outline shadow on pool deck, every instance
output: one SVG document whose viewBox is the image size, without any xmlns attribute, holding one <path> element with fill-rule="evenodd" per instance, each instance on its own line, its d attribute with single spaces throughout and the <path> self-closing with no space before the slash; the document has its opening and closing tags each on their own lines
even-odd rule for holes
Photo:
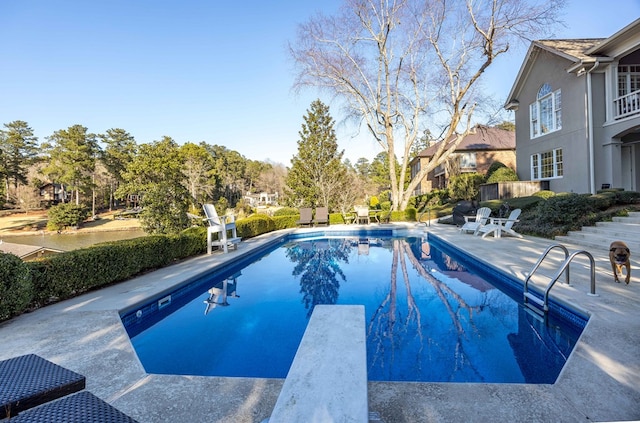
<svg viewBox="0 0 640 423">
<path fill-rule="evenodd" d="M 177 283 L 269 241 L 275 235 L 269 234 L 242 243 L 238 250 L 225 255 L 201 256 L 149 274 L 23 315 L 0 325 L 0 360 L 31 352 L 87 376 L 87 389 L 142 423 L 175 421 L 196 422 L 260 422 L 269 416 L 284 380 L 160 375 L 146 374 L 136 357 L 117 312 Z M 589 250 L 596 259 L 597 297 L 588 296 L 590 281 L 587 260 L 579 259 L 571 266 L 572 286 L 558 283 L 552 290 L 552 296 L 588 312 L 591 319 L 556 383 L 552 385 L 369 382 L 369 409 L 378 413 L 384 422 L 553 422 L 618 421 L 640 419 L 640 270 L 637 260 L 632 262 L 632 281 L 629 286 L 613 283 L 606 246 L 601 250 Z M 551 241 L 534 237 L 493 239 L 461 234 L 455 227 L 435 224 L 426 229 L 469 253 L 522 279 Z M 581 248 L 567 245 L 572 252 Z"/>
</svg>

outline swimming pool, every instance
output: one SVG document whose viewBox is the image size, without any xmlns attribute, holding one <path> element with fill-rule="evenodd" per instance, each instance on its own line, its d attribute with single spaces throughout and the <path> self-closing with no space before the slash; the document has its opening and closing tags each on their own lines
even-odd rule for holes
<svg viewBox="0 0 640 423">
<path fill-rule="evenodd" d="M 145 370 L 150 373 L 269 378 L 285 378 L 314 306 L 318 304 L 364 304 L 367 329 L 368 380 L 381 381 L 528 383 L 554 383 L 586 323 L 586 318 L 558 306 L 546 323 L 522 306 L 522 288 L 505 274 L 465 256 L 452 246 L 436 238 L 406 234 L 398 237 L 391 230 L 330 236 L 291 235 L 279 244 L 185 285 L 168 294 L 129 310 L 121 317 Z"/>
</svg>

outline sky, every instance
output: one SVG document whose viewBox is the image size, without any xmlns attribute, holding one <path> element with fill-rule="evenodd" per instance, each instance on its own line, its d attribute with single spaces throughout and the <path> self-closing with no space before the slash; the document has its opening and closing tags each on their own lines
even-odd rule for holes
<svg viewBox="0 0 640 423">
<path fill-rule="evenodd" d="M 199 0 L 0 0 L 0 125 L 19 120 L 27 122 L 41 142 L 56 131 L 79 124 L 98 134 L 112 128 L 122 128 L 134 136 L 138 144 L 155 141 L 167 135 L 180 144 L 190 142 L 222 145 L 252 160 L 271 161 L 288 165 L 297 151 L 298 133 L 312 101 L 319 97 L 329 107 L 336 124 L 339 148 L 352 163 L 362 156 L 370 160 L 382 150 L 365 134 L 356 135 L 356 128 L 341 124 L 342 118 L 329 97 L 313 89 L 297 93 L 293 89 L 294 71 L 286 46 L 295 40 L 296 27 L 318 12 L 330 14 L 337 10 L 343 0 L 247 0 L 241 1 Z M 569 0 L 562 17 L 566 26 L 557 29 L 553 38 L 589 38 L 610 36 L 640 16 L 640 0 Z M 527 46 L 521 46 L 500 57 L 488 70 L 482 85 L 501 102 L 506 98 L 526 53 Z"/>
</svg>

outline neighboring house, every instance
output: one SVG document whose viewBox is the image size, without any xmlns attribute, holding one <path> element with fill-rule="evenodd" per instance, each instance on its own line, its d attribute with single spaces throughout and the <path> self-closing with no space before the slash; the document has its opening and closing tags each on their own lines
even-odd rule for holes
<svg viewBox="0 0 640 423">
<path fill-rule="evenodd" d="M 428 174 L 414 190 L 414 196 L 430 192 L 433 189 L 446 187 L 451 174 L 476 172 L 485 174 L 493 162 L 498 161 L 515 170 L 516 163 L 515 144 L 515 135 L 513 131 L 504 130 L 499 128 L 477 125 L 470 134 L 465 137 L 456 148 L 455 152 L 450 155 L 446 163 L 441 164 Z M 440 145 L 440 141 L 419 153 L 410 163 L 412 179 L 418 172 L 433 156 Z M 455 135 L 449 140 L 449 144 L 455 139 Z"/>
<path fill-rule="evenodd" d="M 63 252 L 62 250 L 52 249 L 50 248 L 4 242 L 0 239 L 0 252 L 13 254 L 25 261 L 35 260 L 41 258 Z"/>
<path fill-rule="evenodd" d="M 599 189 L 609 187 L 637 191 L 640 187 L 640 176 L 636 171 L 640 158 L 640 48 L 640 18 L 608 38 L 599 39 L 542 40 L 532 42 L 504 107 L 515 112 L 517 161 L 517 170 L 520 180 L 549 180 L 549 189 L 556 192 L 594 193 Z"/>
<path fill-rule="evenodd" d="M 249 204 L 252 208 L 253 207 L 268 205 L 277 205 L 279 196 L 278 197 L 278 192 L 272 193 L 262 192 L 258 194 L 254 194 L 247 192 L 244 198 Z"/>
<path fill-rule="evenodd" d="M 43 202 L 51 204 L 55 204 L 66 201 L 69 196 L 69 192 L 65 191 L 63 185 L 55 183 L 46 183 L 39 188 L 41 198 Z"/>
</svg>

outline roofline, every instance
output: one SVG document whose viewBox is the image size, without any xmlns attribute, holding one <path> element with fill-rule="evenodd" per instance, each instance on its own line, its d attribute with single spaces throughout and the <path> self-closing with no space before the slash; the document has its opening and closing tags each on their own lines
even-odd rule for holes
<svg viewBox="0 0 640 423">
<path fill-rule="evenodd" d="M 619 41 L 619 39 L 628 34 L 632 29 L 640 24 L 640 17 L 618 31 L 614 34 L 604 40 L 599 44 L 585 51 L 585 54 L 590 55 L 600 52 L 610 45 L 614 43 Z"/>
<path fill-rule="evenodd" d="M 517 74 L 514 82 L 505 102 L 504 108 L 508 110 L 518 110 L 516 109 L 509 108 L 509 106 L 515 103 L 518 103 L 517 99 L 515 99 L 515 92 L 518 87 L 519 90 L 519 83 L 530 59 L 531 59 L 535 49 L 534 43 L 532 42 L 528 50 Z"/>
<path fill-rule="evenodd" d="M 598 56 L 596 57 L 590 58 L 587 60 L 583 60 L 567 69 L 567 73 L 573 73 L 575 72 L 580 75 L 581 73 L 586 71 L 586 67 L 592 69 L 603 63 L 610 63 L 614 61 L 614 59 L 610 57 L 602 56 Z"/>
</svg>

